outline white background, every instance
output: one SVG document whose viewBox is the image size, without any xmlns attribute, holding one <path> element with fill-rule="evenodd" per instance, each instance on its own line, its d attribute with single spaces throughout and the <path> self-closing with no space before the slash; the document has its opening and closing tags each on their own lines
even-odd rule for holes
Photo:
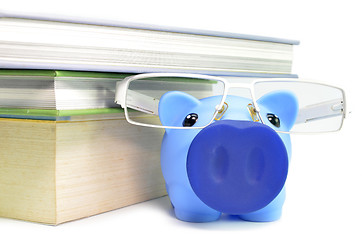
<svg viewBox="0 0 362 240">
<path fill-rule="evenodd" d="M 233 238 L 244 239 L 311 239 L 335 237 L 341 239 L 362 239 L 362 190 L 362 157 L 361 128 L 362 90 L 361 86 L 362 54 L 362 18 L 360 1 L 323 1 L 279 1 L 256 0 L 252 1 L 188 1 L 158 1 L 119 1 L 102 0 L 96 1 L 36 1 L 4 1 L 0 0 L 0 10 L 14 10 L 23 12 L 68 15 L 172 26 L 242 33 L 300 40 L 301 44 L 295 47 L 294 72 L 301 78 L 309 78 L 343 87 L 347 94 L 348 111 L 353 111 L 346 120 L 341 132 L 321 135 L 293 136 L 293 156 L 287 183 L 287 197 L 282 218 L 278 222 L 268 223 L 255 223 L 245 222 L 227 216 L 216 222 L 199 224 L 182 222 L 175 219 L 167 197 L 140 204 L 81 220 L 64 224 L 54 227 L 14 220 L 0 218 L 0 239 L 24 239 L 29 238 L 46 239 L 70 239 L 83 238 L 98 239 L 129 238 L 182 239 L 188 238 L 221 239 Z"/>
</svg>

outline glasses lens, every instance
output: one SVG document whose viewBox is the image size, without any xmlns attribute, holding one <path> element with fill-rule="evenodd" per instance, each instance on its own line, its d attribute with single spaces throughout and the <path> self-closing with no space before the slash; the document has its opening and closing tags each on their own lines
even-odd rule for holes
<svg viewBox="0 0 362 240">
<path fill-rule="evenodd" d="M 343 120 L 344 102 L 344 95 L 342 90 L 334 87 L 316 83 L 297 81 L 281 81 L 259 82 L 255 84 L 255 93 L 260 112 L 261 117 L 264 123 L 271 126 L 277 131 L 311 133 L 335 131 L 340 129 Z"/>
<path fill-rule="evenodd" d="M 212 121 L 216 111 L 215 107 L 221 103 L 224 90 L 224 83 L 220 81 L 212 79 L 195 78 L 189 77 L 174 77 L 163 76 L 148 78 L 136 79 L 130 82 L 126 95 L 126 104 L 129 119 L 134 122 L 142 124 L 172 127 L 203 127 Z"/>
</svg>

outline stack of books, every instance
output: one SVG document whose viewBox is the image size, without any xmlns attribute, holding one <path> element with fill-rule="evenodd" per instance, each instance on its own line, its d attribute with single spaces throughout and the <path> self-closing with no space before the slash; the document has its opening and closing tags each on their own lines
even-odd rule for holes
<svg viewBox="0 0 362 240">
<path fill-rule="evenodd" d="M 0 216 L 52 224 L 57 224 L 89 216 L 165 195 L 166 193 L 159 162 L 163 130 L 133 126 L 127 123 L 121 109 L 114 102 L 116 82 L 130 75 L 148 72 L 181 72 L 228 76 L 253 77 L 297 77 L 291 73 L 294 47 L 299 42 L 281 39 L 198 30 L 181 29 L 94 20 L 65 19 L 0 13 L 0 204 Z"/>
</svg>

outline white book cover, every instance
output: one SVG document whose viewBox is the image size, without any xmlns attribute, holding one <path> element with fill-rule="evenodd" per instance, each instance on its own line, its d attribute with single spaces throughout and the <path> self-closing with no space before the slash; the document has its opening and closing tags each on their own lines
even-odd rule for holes
<svg viewBox="0 0 362 240">
<path fill-rule="evenodd" d="M 125 22 L 110 19 L 88 18 L 77 16 L 9 11 L 0 9 L 0 29 L 3 34 L 0 37 L 0 68 L 50 69 L 89 71 L 105 71 L 139 73 L 144 72 L 183 72 L 207 74 L 261 77 L 296 77 L 292 74 L 293 46 L 299 44 L 298 41 L 276 38 L 234 33 L 146 24 Z"/>
</svg>

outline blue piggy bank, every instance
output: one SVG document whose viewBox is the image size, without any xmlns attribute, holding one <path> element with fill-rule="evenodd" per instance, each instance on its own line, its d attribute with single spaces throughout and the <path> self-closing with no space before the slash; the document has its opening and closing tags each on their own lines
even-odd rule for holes
<svg viewBox="0 0 362 240">
<path fill-rule="evenodd" d="M 298 111 L 298 103 L 294 95 L 288 92 L 279 91 L 267 94 L 257 101 L 260 108 L 268 114 L 266 123 L 254 122 L 247 108 L 251 100 L 237 96 L 227 96 L 226 101 L 228 107 L 221 118 L 202 129 L 166 129 L 163 139 L 161 150 L 161 166 L 170 200 L 177 218 L 184 221 L 193 222 L 205 222 L 218 220 L 222 213 L 236 215 L 246 221 L 273 221 L 279 219 L 285 198 L 285 191 L 284 186 L 287 176 L 291 149 L 290 134 L 278 133 L 274 130 L 287 131 L 293 127 Z M 173 91 L 163 95 L 159 103 L 159 116 L 162 124 L 170 126 L 191 126 L 204 125 L 202 116 L 210 111 L 209 106 L 216 106 L 221 98 L 211 97 L 199 100 L 183 92 Z"/>
</svg>

